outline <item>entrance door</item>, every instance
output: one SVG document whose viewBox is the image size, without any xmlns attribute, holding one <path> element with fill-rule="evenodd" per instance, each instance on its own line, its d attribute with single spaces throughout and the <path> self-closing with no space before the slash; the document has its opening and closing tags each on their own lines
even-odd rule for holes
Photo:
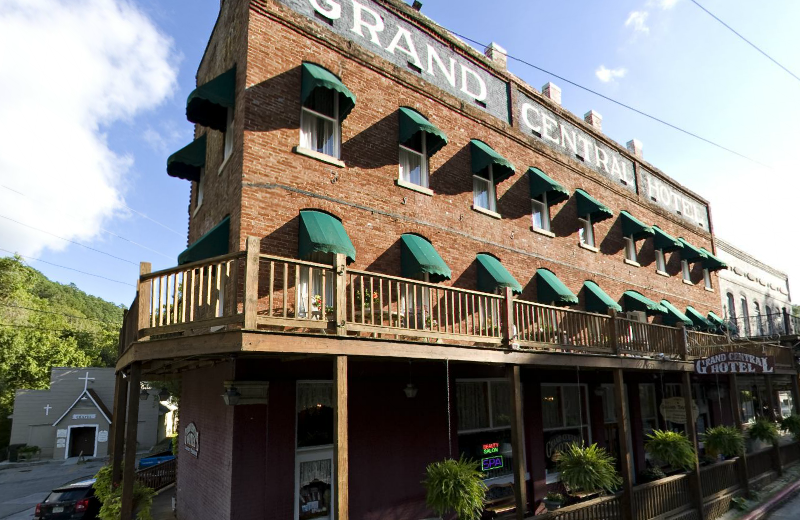
<svg viewBox="0 0 800 520">
<path fill-rule="evenodd" d="M 69 452 L 68 457 L 76 457 L 82 455 L 86 457 L 93 457 L 94 455 L 96 428 L 92 426 L 90 427 L 78 427 L 70 429 L 70 435 Z"/>
</svg>

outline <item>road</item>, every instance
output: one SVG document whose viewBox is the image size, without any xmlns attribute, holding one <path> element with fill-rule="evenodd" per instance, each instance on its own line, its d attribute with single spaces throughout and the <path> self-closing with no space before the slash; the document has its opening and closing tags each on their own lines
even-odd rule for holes
<svg viewBox="0 0 800 520">
<path fill-rule="evenodd" d="M 800 492 L 782 506 L 767 517 L 770 520 L 795 520 L 800 519 Z"/>
<path fill-rule="evenodd" d="M 35 505 L 43 500 L 51 489 L 57 486 L 86 477 L 91 477 L 103 466 L 104 462 L 94 460 L 83 464 L 65 464 L 64 461 L 50 462 L 42 465 L 0 470 L 0 520 L 32 520 Z"/>
</svg>

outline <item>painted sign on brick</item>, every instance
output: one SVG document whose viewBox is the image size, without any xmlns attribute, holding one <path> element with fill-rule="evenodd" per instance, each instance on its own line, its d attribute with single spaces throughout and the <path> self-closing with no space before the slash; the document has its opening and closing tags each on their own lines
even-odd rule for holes
<svg viewBox="0 0 800 520">
<path fill-rule="evenodd" d="M 709 232 L 708 210 L 706 205 L 668 182 L 640 167 L 639 171 L 641 180 L 640 195 L 644 198 L 659 205 L 671 213 L 681 216 L 685 220 Z"/>
<path fill-rule="evenodd" d="M 280 0 L 283 4 L 331 29 L 336 33 L 348 39 L 405 69 L 413 71 L 440 88 L 504 120 L 509 122 L 507 83 L 486 71 L 474 63 L 376 3 L 368 0 Z"/>
<path fill-rule="evenodd" d="M 585 165 L 631 191 L 636 193 L 636 185 L 633 162 L 614 149 L 599 141 L 590 134 L 557 115 L 541 103 L 519 91 L 518 96 L 518 118 L 520 129 L 525 133 L 534 135 L 547 145 L 568 156 L 582 161 Z"/>
</svg>

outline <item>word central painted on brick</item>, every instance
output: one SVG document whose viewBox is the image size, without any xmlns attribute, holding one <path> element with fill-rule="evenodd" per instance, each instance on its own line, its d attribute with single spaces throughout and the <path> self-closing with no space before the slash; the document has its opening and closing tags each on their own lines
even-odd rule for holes
<svg viewBox="0 0 800 520">
<path fill-rule="evenodd" d="M 557 115 L 543 105 L 520 92 L 518 96 L 519 115 L 519 125 L 523 132 L 531 133 L 539 138 L 547 145 L 570 157 L 575 158 L 585 163 L 590 168 L 624 186 L 632 192 L 636 192 L 636 185 L 633 162 L 615 150 L 600 142 L 592 136 Z"/>
<path fill-rule="evenodd" d="M 764 356 L 760 357 L 745 353 L 735 352 L 727 352 L 697 360 L 695 364 L 695 372 L 699 374 L 738 373 L 774 373 L 774 358 L 771 356 Z"/>
<path fill-rule="evenodd" d="M 639 172 L 641 180 L 640 192 L 642 196 L 658 205 L 709 232 L 708 210 L 706 205 L 652 174 L 641 167 Z"/>
<path fill-rule="evenodd" d="M 412 25 L 407 23 L 390 11 L 369 0 L 279 0 L 284 4 L 299 13 L 319 22 L 344 37 L 404 68 L 419 73 L 423 78 L 450 93 L 469 102 L 504 120 L 509 122 L 507 83 L 486 71 Z"/>
</svg>

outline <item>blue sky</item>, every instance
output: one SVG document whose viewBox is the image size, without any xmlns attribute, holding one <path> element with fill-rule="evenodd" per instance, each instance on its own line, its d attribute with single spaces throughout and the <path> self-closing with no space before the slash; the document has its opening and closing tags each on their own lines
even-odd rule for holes
<svg viewBox="0 0 800 520">
<path fill-rule="evenodd" d="M 174 265 L 177 254 L 185 248 L 190 183 L 166 176 L 166 157 L 192 139 L 192 127 L 185 119 L 185 98 L 195 86 L 194 75 L 217 15 L 219 0 L 0 0 L 0 49 L 15 49 L 13 53 L 0 51 L 1 121 L 19 121 L 0 130 L 0 256 L 9 251 L 123 282 L 118 283 L 31 260 L 30 264 L 57 281 L 77 284 L 81 289 L 126 306 L 132 300 L 139 261 L 151 261 L 155 270 Z M 426 0 L 421 11 L 445 28 L 482 42 L 495 41 L 515 56 L 747 155 L 768 167 L 731 155 L 512 60 L 509 69 L 538 89 L 549 80 L 562 87 L 563 105 L 578 116 L 593 108 L 603 115 L 603 132 L 621 144 L 634 137 L 643 142 L 645 159 L 710 201 L 716 234 L 796 278 L 800 271 L 793 260 L 798 248 L 793 241 L 794 195 L 798 190 L 796 150 L 800 115 L 800 83 L 763 57 L 688 0 L 628 0 L 613 2 L 459 1 Z M 705 6 L 800 76 L 800 34 L 793 25 L 800 17 L 800 3 L 787 0 L 759 3 L 736 0 L 699 0 Z M 41 229 L 120 258 L 113 258 L 22 225 Z"/>
</svg>

